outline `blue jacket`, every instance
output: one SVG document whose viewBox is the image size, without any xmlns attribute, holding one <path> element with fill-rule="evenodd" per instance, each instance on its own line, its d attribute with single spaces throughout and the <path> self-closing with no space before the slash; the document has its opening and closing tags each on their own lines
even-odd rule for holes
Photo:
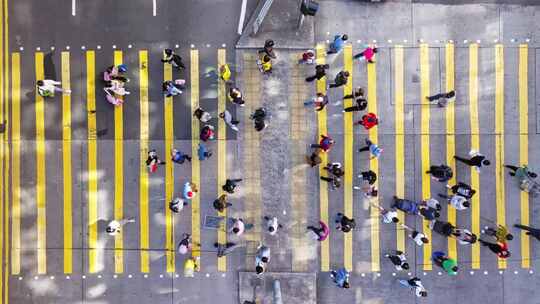
<svg viewBox="0 0 540 304">
<path fill-rule="evenodd" d="M 332 45 L 332 48 L 337 51 L 340 51 L 343 47 L 345 43 L 346 42 L 342 39 L 342 35 L 336 35 L 334 39 L 334 41 Z"/>
<path fill-rule="evenodd" d="M 343 287 L 344 283 L 348 281 L 349 273 L 345 268 L 339 268 L 341 269 L 337 270 L 337 273 L 334 279 L 335 283 L 340 287 Z"/>
</svg>

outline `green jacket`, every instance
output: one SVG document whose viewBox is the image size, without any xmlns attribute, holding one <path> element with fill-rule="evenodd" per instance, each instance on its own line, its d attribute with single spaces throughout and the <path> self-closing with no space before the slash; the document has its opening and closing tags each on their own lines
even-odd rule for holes
<svg viewBox="0 0 540 304">
<path fill-rule="evenodd" d="M 455 266 L 457 266 L 457 262 L 455 260 L 451 259 L 446 259 L 446 260 L 442 262 L 442 266 L 445 271 L 450 275 L 457 275 L 457 272 L 456 272 L 451 269 Z"/>
</svg>

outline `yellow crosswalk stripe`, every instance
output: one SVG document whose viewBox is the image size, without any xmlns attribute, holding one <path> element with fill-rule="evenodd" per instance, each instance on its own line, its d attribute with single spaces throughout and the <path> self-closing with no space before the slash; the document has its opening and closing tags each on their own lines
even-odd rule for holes
<svg viewBox="0 0 540 304">
<path fill-rule="evenodd" d="M 3 230 L 4 236 L 4 242 L 3 247 L 6 261 L 10 260 L 9 243 L 9 213 L 8 192 L 7 192 L 9 181 L 8 183 L 10 172 L 9 168 L 10 166 L 10 157 L 8 141 L 10 124 L 8 122 L 4 135 L 4 146 L 6 147 L 5 156 L 5 168 L 7 176 L 4 181 L 4 196 L 3 203 L 5 208 L 4 213 L 4 226 Z M 9 25 L 8 20 L 9 16 L 8 1 L 4 0 L 3 7 L 3 23 L 4 33 L 3 52 L 2 56 L 4 61 L 3 71 L 4 73 L 3 91 L 4 90 L 3 96 L 5 101 L 8 100 L 9 74 L 9 57 L 8 53 L 9 49 Z M 9 282 L 8 275 L 9 271 L 6 263 L 0 268 L 4 273 L 3 286 L 4 304 L 8 304 L 9 300 Z M 5 102 L 5 113 L 2 118 L 8 117 L 9 113 L 9 102 Z"/>
<path fill-rule="evenodd" d="M 372 207 L 370 212 L 371 222 L 371 267 L 373 272 L 377 272 L 380 271 L 380 241 L 379 239 L 380 213 L 378 209 Z M 368 101 L 368 112 L 377 113 L 377 77 L 376 62 L 372 63 L 367 63 L 367 71 L 368 93 L 367 99 Z M 378 144 L 378 128 L 377 126 L 369 130 L 369 138 L 374 144 Z M 378 175 L 379 174 L 378 165 L 378 159 L 373 157 L 370 161 L 370 169 Z M 379 197 L 375 197 L 370 200 L 374 205 L 379 205 Z M 378 190 L 378 180 L 373 184 Z"/>
<path fill-rule="evenodd" d="M 88 129 L 88 214 L 89 236 L 88 242 L 89 249 L 89 273 L 95 273 L 101 270 L 102 266 L 99 262 L 99 253 L 97 247 L 98 232 L 97 228 L 98 214 L 98 202 L 97 193 L 98 189 L 97 172 L 97 138 L 95 92 L 95 51 L 87 51 L 86 54 L 87 67 L 86 72 L 87 79 L 86 83 L 87 95 Z"/>
<path fill-rule="evenodd" d="M 396 45 L 394 49 L 394 58 L 395 66 L 394 65 L 395 100 L 395 166 L 396 170 L 395 175 L 395 186 L 396 196 L 400 198 L 405 198 L 405 187 L 404 183 L 405 173 L 404 144 L 405 140 L 404 123 L 404 58 L 403 47 L 400 45 Z M 405 253 L 405 232 L 396 224 L 396 249 Z M 402 212 L 398 212 L 399 222 L 404 223 L 405 219 L 405 214 Z"/>
<path fill-rule="evenodd" d="M 73 249 L 72 240 L 72 223 L 72 176 L 71 153 L 71 98 L 70 94 L 62 94 L 62 150 L 63 176 L 63 216 L 64 238 L 64 273 L 68 274 L 72 273 L 72 247 Z M 62 84 L 64 90 L 71 90 L 70 79 L 70 52 L 61 52 Z"/>
<path fill-rule="evenodd" d="M 38 274 L 45 274 L 47 270 L 46 259 L 46 175 L 45 161 L 46 151 L 45 142 L 44 99 L 36 92 L 36 101 L 35 105 L 36 109 L 36 167 L 37 171 L 36 174 L 37 178 L 36 187 L 37 222 L 37 244 L 38 266 Z M 35 55 L 35 64 L 36 80 L 44 80 L 44 75 L 43 65 L 44 61 L 44 54 L 38 51 Z"/>
<path fill-rule="evenodd" d="M 478 44 L 471 44 L 469 47 L 469 105 L 470 119 L 471 141 L 471 150 L 479 151 L 480 147 L 478 114 Z M 471 187 L 477 191 L 476 195 L 471 199 L 472 209 L 471 215 L 472 227 L 472 233 L 479 235 L 480 229 L 480 196 L 479 173 L 471 166 Z M 472 269 L 480 269 L 480 251 L 479 242 L 472 244 L 471 251 Z"/>
<path fill-rule="evenodd" d="M 123 105 L 114 107 L 114 122 L 115 126 L 114 141 L 114 157 L 115 161 L 114 170 L 114 216 L 115 220 L 119 221 L 123 219 Z M 115 269 L 115 273 L 123 273 L 123 233 L 119 233 L 115 235 L 115 248 L 114 253 Z M 123 52 L 117 49 L 114 53 L 114 65 L 117 66 L 123 63 Z"/>
<path fill-rule="evenodd" d="M 192 112 L 199 107 L 199 54 L 198 50 L 192 49 L 190 53 L 191 71 L 190 69 L 191 89 L 191 112 Z M 199 191 L 201 191 L 200 182 L 200 163 L 198 157 L 196 157 L 198 149 L 199 139 L 199 130 L 200 128 L 198 119 L 191 119 L 192 141 L 191 139 L 192 147 L 192 178 L 191 182 L 195 184 L 199 187 Z M 194 244 L 200 244 L 200 195 L 195 195 L 192 200 L 192 239 Z M 195 257 L 200 257 L 201 253 L 200 245 L 194 245 L 195 249 L 192 254 Z"/>
<path fill-rule="evenodd" d="M 528 114 L 528 45 L 522 43 L 519 47 L 519 115 L 520 122 L 519 125 L 519 147 L 520 155 L 519 159 L 520 165 L 524 165 L 528 164 L 528 123 L 529 119 Z M 524 233 L 527 231 L 522 230 L 520 235 L 521 243 L 522 268 L 530 268 L 530 237 Z M 528 226 L 529 224 L 529 197 L 528 193 L 524 191 L 520 191 L 521 224 Z"/>
<path fill-rule="evenodd" d="M 167 263 L 167 273 L 175 273 L 175 248 L 174 225 L 175 220 L 171 211 L 169 208 L 168 203 L 172 201 L 174 193 L 174 163 L 171 161 L 167 161 L 165 165 L 165 202 L 166 232 L 166 247 L 167 251 L 166 255 Z M 174 139 L 173 104 L 173 97 L 165 97 L 164 115 L 165 127 L 165 153 L 169 153 L 173 149 Z M 172 65 L 167 63 L 163 63 L 164 72 L 163 76 L 165 81 L 172 80 Z"/>
<path fill-rule="evenodd" d="M 430 95 L 430 83 L 429 46 L 426 44 L 420 44 L 420 62 L 421 84 L 421 92 L 420 96 L 421 102 L 421 144 L 422 188 L 422 199 L 427 199 L 431 197 L 431 177 L 424 172 L 429 171 L 430 165 L 430 105 L 425 97 Z M 424 270 L 432 270 L 431 254 L 432 248 L 432 243 L 431 232 L 428 226 L 428 222 L 423 219 L 422 222 L 423 232 L 430 241 L 429 243 L 423 245 L 423 266 Z"/>
<path fill-rule="evenodd" d="M 147 157 L 148 150 L 149 130 L 149 113 L 148 90 L 148 51 L 140 49 L 139 54 L 140 100 L 140 187 L 139 191 L 140 207 L 140 267 L 142 273 L 148 273 L 150 270 L 149 251 L 149 204 L 148 189 L 149 185 L 148 176 L 148 170 L 145 161 Z"/>
<path fill-rule="evenodd" d="M 346 112 L 344 115 L 344 168 L 346 168 L 344 178 L 344 213 L 348 218 L 353 218 L 353 199 L 352 186 L 354 165 L 353 158 L 353 142 L 354 138 L 353 125 L 353 116 L 352 112 Z M 347 83 L 344 87 L 344 95 L 352 94 L 353 70 L 352 45 L 349 44 L 344 47 L 344 70 L 349 72 L 351 76 L 349 78 Z M 352 270 L 353 242 L 352 237 L 353 233 L 344 233 L 344 267 L 349 270 Z M 352 106 L 353 99 L 348 99 L 344 101 L 344 107 Z"/>
<path fill-rule="evenodd" d="M 218 149 L 218 158 L 217 193 L 222 193 L 221 186 L 225 184 L 227 167 L 226 140 L 226 126 L 223 119 L 218 119 L 218 143 L 217 141 Z M 225 83 L 224 81 L 218 80 L 218 113 L 224 112 L 226 108 Z M 226 63 L 226 49 L 218 49 L 218 68 Z M 218 271 L 225 272 L 227 269 L 226 256 L 218 257 Z M 227 240 L 226 231 L 218 228 L 218 244 L 225 244 Z M 227 217 L 226 208 L 223 212 L 219 212 L 218 214 L 226 219 Z"/>
<path fill-rule="evenodd" d="M 504 123 L 504 50 L 502 44 L 497 44 L 495 47 L 495 164 L 496 196 L 497 218 L 497 224 L 505 226 L 505 193 L 504 162 L 505 143 L 504 136 L 505 132 Z M 507 265 L 505 259 L 498 258 L 498 268 L 505 269 Z"/>
<path fill-rule="evenodd" d="M 319 181 L 320 185 L 319 193 L 320 197 L 320 220 L 329 225 L 328 204 L 328 194 L 327 183 Z M 330 235 L 325 241 L 321 242 L 321 271 L 325 272 L 329 270 L 330 266 L 329 259 L 329 243 Z M 318 112 L 318 135 L 327 135 L 327 117 L 326 108 Z M 317 58 L 317 64 L 321 65 L 325 63 L 325 59 L 326 53 L 324 44 L 318 44 L 316 48 Z M 323 78 L 317 81 L 316 86 L 317 93 L 321 93 L 326 94 L 326 77 Z M 320 157 L 324 165 L 328 163 L 328 158 L 326 153 L 321 153 Z M 324 173 L 323 166 L 319 166 L 319 174 L 321 177 Z"/>
<path fill-rule="evenodd" d="M 21 139 L 20 135 L 21 101 L 21 94 L 20 83 L 21 79 L 20 68 L 20 53 L 12 53 L 12 74 L 11 97 L 12 111 L 11 115 L 12 155 L 12 209 L 11 219 L 12 223 L 11 258 L 11 273 L 15 275 L 20 274 L 20 269 L 21 225 L 21 208 L 20 167 L 20 149 Z"/>
<path fill-rule="evenodd" d="M 446 123 L 446 162 L 453 172 L 456 172 L 456 165 L 454 157 L 455 153 L 455 123 L 454 119 L 455 111 L 455 103 L 451 102 L 446 105 L 445 119 Z M 454 43 L 447 43 L 445 47 L 446 89 L 446 92 L 453 91 L 455 87 L 454 80 L 455 76 L 454 63 Z M 457 261 L 458 258 L 456 246 L 456 238 L 448 238 L 448 256 Z M 456 224 L 456 210 L 453 208 L 447 208 L 447 221 L 453 224 Z M 456 184 L 456 174 L 453 174 L 452 178 L 447 182 L 451 185 Z"/>
</svg>

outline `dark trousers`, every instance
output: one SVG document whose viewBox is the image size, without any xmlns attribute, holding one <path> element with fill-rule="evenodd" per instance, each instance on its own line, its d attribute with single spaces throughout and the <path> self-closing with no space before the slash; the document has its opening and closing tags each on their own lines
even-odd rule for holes
<svg viewBox="0 0 540 304">
<path fill-rule="evenodd" d="M 474 166 L 475 164 L 469 159 L 463 158 L 458 156 L 454 156 L 455 159 L 470 166 Z"/>
<path fill-rule="evenodd" d="M 310 147 L 313 148 L 321 148 L 322 150 L 322 146 L 319 144 L 311 144 Z"/>
<path fill-rule="evenodd" d="M 325 74 L 316 74 L 314 75 L 306 78 L 307 83 L 308 82 L 311 82 L 315 80 L 315 79 L 319 80 L 325 76 Z"/>
<path fill-rule="evenodd" d="M 364 52 L 361 52 L 353 56 L 354 59 L 358 59 L 364 56 Z"/>
<path fill-rule="evenodd" d="M 446 96 L 446 94 L 444 93 L 438 93 L 440 94 L 433 95 L 428 97 L 428 99 L 430 102 L 435 101 Z"/>
<path fill-rule="evenodd" d="M 332 178 L 321 176 L 320 179 L 328 182 L 333 182 L 333 178 Z"/>
<path fill-rule="evenodd" d="M 345 99 L 351 99 L 355 97 L 351 94 L 347 94 L 349 95 L 346 95 L 342 98 Z"/>
<path fill-rule="evenodd" d="M 484 246 L 487 246 L 493 253 L 498 254 L 501 252 L 500 247 L 498 244 L 494 244 L 494 243 L 487 242 L 481 239 L 479 239 L 480 244 Z"/>
<path fill-rule="evenodd" d="M 515 176 L 515 173 L 519 168 L 516 166 L 509 165 L 505 165 L 503 166 L 513 171 L 511 172 L 508 173 L 512 176 Z"/>
<path fill-rule="evenodd" d="M 323 233 L 324 230 L 321 228 L 317 228 L 313 226 L 308 226 L 307 229 L 312 231 L 319 236 Z"/>
<path fill-rule="evenodd" d="M 350 106 L 352 107 L 348 107 L 343 110 L 346 112 L 351 112 L 358 111 L 362 111 L 359 106 Z"/>
<path fill-rule="evenodd" d="M 329 87 L 330 88 L 334 88 L 339 87 L 345 84 L 346 83 L 332 83 L 334 84 L 330 84 Z"/>
<path fill-rule="evenodd" d="M 530 226 L 521 225 L 519 224 L 515 224 L 514 227 L 527 231 L 526 234 L 534 237 L 538 240 L 540 241 L 540 229 L 530 227 Z"/>
</svg>

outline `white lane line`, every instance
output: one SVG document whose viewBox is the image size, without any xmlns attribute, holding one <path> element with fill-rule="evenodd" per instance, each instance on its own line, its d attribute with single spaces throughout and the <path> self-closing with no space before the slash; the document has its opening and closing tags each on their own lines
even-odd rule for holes
<svg viewBox="0 0 540 304">
<path fill-rule="evenodd" d="M 76 0 L 72 0 L 72 16 L 75 16 L 76 14 Z"/>
<path fill-rule="evenodd" d="M 156 0 L 153 0 L 153 16 L 156 16 L 156 6 L 157 8 Z"/>
<path fill-rule="evenodd" d="M 247 0 L 242 0 L 241 11 L 238 26 L 238 34 L 241 35 L 243 31 L 243 28 L 245 16 L 247 4 Z"/>
</svg>

